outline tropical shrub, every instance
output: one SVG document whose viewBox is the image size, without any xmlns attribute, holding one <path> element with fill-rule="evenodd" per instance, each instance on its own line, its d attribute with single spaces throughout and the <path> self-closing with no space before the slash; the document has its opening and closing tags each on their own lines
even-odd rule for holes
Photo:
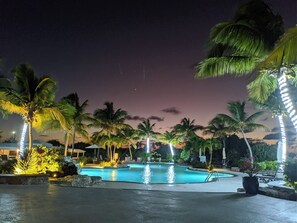
<svg viewBox="0 0 297 223">
<path fill-rule="evenodd" d="M 259 173 L 259 168 L 258 164 L 254 162 L 253 166 L 252 163 L 252 159 L 250 158 L 244 158 L 239 161 L 239 163 L 240 171 L 245 173 L 249 175 L 250 177 L 254 176 L 258 171 Z"/>
<path fill-rule="evenodd" d="M 199 161 L 195 161 L 197 162 L 192 162 L 191 166 L 192 164 L 192 167 L 197 168 L 207 169 L 208 167 L 207 163 L 203 163 Z"/>
<path fill-rule="evenodd" d="M 184 161 L 188 161 L 190 159 L 191 151 L 189 150 L 183 149 L 180 155 L 180 158 L 184 160 Z"/>
<path fill-rule="evenodd" d="M 256 144 L 252 146 L 252 150 L 254 158 L 259 162 L 266 161 L 273 161 L 277 159 L 277 146 L 275 145 L 269 145 L 265 143 L 260 143 L 262 144 Z"/>
<path fill-rule="evenodd" d="M 0 174 L 12 174 L 14 171 L 14 167 L 16 163 L 16 161 L 14 158 L 13 160 L 9 160 L 1 162 L 0 165 Z"/>
<path fill-rule="evenodd" d="M 63 163 L 62 161 L 62 168 L 61 166 L 63 176 L 73 175 L 77 175 L 78 173 L 77 168 L 73 162 L 68 162 L 64 161 Z"/>
<path fill-rule="evenodd" d="M 14 167 L 14 172 L 17 174 L 42 174 L 61 171 L 61 169 L 60 158 L 59 153 L 52 149 L 48 149 L 45 147 L 39 147 L 41 148 L 34 149 L 34 148 L 26 150 L 23 156 L 17 158 L 16 163 Z"/>
<path fill-rule="evenodd" d="M 285 176 L 285 180 L 287 184 L 288 185 L 292 187 L 296 190 L 297 190 L 297 154 L 294 158 L 288 159 L 288 160 L 285 164 L 284 174 Z"/>
<path fill-rule="evenodd" d="M 262 171 L 269 170 L 276 171 L 278 166 L 277 161 L 265 161 L 261 162 L 258 162 L 257 165 L 258 165 L 260 170 Z"/>
<path fill-rule="evenodd" d="M 77 161 L 80 165 L 81 166 L 85 166 L 88 162 L 89 158 L 88 160 L 88 157 L 82 156 L 83 157 L 79 157 Z"/>
<path fill-rule="evenodd" d="M 42 173 L 42 170 L 40 166 L 39 165 L 39 155 L 35 149 L 28 149 L 26 150 L 25 150 L 24 154 L 22 157 L 18 157 L 17 160 L 17 161 L 14 167 L 14 172 L 17 174 L 38 174 Z"/>
</svg>

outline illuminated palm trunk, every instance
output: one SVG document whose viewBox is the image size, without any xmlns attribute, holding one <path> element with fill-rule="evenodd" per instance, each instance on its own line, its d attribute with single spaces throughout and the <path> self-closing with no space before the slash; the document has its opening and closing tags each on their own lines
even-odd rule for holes
<svg viewBox="0 0 297 223">
<path fill-rule="evenodd" d="M 172 157 L 172 162 L 173 160 L 174 154 L 172 144 L 173 143 L 169 143 L 171 153 Z"/>
<path fill-rule="evenodd" d="M 286 137 L 285 126 L 283 120 L 283 116 L 281 115 L 278 116 L 280 126 L 281 134 L 282 155 L 282 162 L 285 162 L 286 158 Z"/>
<path fill-rule="evenodd" d="M 149 153 L 150 151 L 150 147 L 149 146 L 150 140 L 148 136 L 147 140 L 146 145 L 147 143 L 147 151 L 145 152 Z"/>
<path fill-rule="evenodd" d="M 22 131 L 20 142 L 20 151 L 19 155 L 21 158 L 24 154 L 25 148 L 25 143 L 26 135 L 28 127 L 28 125 L 29 124 L 25 123 L 24 124 Z"/>
<path fill-rule="evenodd" d="M 297 116 L 296 111 L 293 105 L 293 103 L 291 99 L 289 94 L 289 90 L 287 84 L 286 72 L 287 70 L 286 68 L 282 68 L 281 71 L 281 76 L 277 79 L 278 81 L 279 88 L 282 101 L 285 107 L 287 112 L 289 115 L 290 119 L 293 124 L 296 131 L 297 133 Z M 286 139 L 285 132 L 283 133 L 282 131 L 282 158 L 283 162 L 286 161 Z M 283 121 L 284 120 L 280 120 L 280 124 L 282 122 L 283 128 L 283 132 L 284 130 L 284 126 Z M 283 142 L 284 140 L 284 144 Z"/>
<path fill-rule="evenodd" d="M 67 156 L 68 149 L 69 137 L 70 133 L 68 132 L 67 131 L 65 138 L 65 143 L 64 156 Z"/>
</svg>

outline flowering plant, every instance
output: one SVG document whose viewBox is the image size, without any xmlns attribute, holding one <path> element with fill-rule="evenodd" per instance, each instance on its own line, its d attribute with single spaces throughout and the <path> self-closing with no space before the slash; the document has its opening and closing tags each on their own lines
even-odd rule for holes
<svg viewBox="0 0 297 223">
<path fill-rule="evenodd" d="M 240 170 L 245 173 L 249 175 L 249 177 L 253 177 L 254 176 L 258 173 L 259 169 L 259 166 L 254 161 L 253 166 L 251 160 L 253 159 L 249 158 L 244 158 L 242 159 L 241 159 L 239 163 L 240 165 Z"/>
</svg>

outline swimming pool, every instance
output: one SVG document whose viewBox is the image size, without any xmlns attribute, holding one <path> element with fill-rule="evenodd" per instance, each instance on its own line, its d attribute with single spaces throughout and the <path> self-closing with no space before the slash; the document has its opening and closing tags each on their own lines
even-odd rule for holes
<svg viewBox="0 0 297 223">
<path fill-rule="evenodd" d="M 80 175 L 97 176 L 101 176 L 103 181 L 113 181 L 128 182 L 148 184 L 164 184 L 187 183 L 200 183 L 213 180 L 214 178 L 223 177 L 233 177 L 233 174 L 219 173 L 216 172 L 209 176 L 209 172 L 205 171 L 196 171 L 188 170 L 186 166 L 182 166 L 174 164 L 129 164 L 128 168 L 111 169 L 105 168 L 82 168 L 80 174 Z"/>
</svg>

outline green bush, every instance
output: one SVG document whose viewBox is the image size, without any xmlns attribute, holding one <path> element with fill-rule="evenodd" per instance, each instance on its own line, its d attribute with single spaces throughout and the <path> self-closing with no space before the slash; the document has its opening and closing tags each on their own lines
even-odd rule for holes
<svg viewBox="0 0 297 223">
<path fill-rule="evenodd" d="M 27 149 L 25 151 L 24 155 L 21 157 L 17 158 L 17 161 L 14 167 L 14 172 L 18 174 L 43 174 L 51 172 L 59 172 L 61 169 L 60 161 L 60 157 L 59 153 L 52 149 L 48 149 L 44 147 L 40 148 L 36 148 L 38 149 L 32 148 L 31 150 Z"/>
<path fill-rule="evenodd" d="M 263 143 L 259 144 L 256 144 L 252 146 L 252 150 L 254 158 L 259 162 L 266 161 L 275 161 L 277 158 L 277 146 L 275 145 L 270 145 Z"/>
<path fill-rule="evenodd" d="M 84 156 L 80 157 L 77 159 L 77 161 L 81 166 L 82 166 L 86 165 L 88 162 L 88 158 Z"/>
<path fill-rule="evenodd" d="M 198 161 L 196 162 L 192 162 L 191 166 L 192 164 L 192 167 L 197 168 L 208 169 L 208 167 L 207 163 L 203 163 Z"/>
<path fill-rule="evenodd" d="M 260 170 L 262 171 L 269 170 L 276 171 L 278 166 L 277 161 L 265 161 L 261 162 L 258 162 L 257 165 L 258 165 Z"/>
<path fill-rule="evenodd" d="M 189 150 L 183 149 L 180 155 L 180 158 L 184 160 L 184 161 L 188 161 L 190 158 L 191 151 Z"/>
<path fill-rule="evenodd" d="M 0 173 L 3 174 L 13 174 L 14 170 L 14 165 L 16 164 L 16 160 L 14 158 L 13 160 L 9 160 L 1 162 L 0 165 Z"/>
<path fill-rule="evenodd" d="M 285 164 L 284 174 L 285 176 L 285 180 L 288 185 L 292 187 L 296 190 L 297 190 L 297 156 L 294 157 L 296 158 L 288 159 L 288 160 Z"/>
<path fill-rule="evenodd" d="M 70 162 L 62 162 L 62 170 L 63 176 L 73 175 L 77 175 L 78 174 L 77 169 L 77 168 L 74 163 Z"/>
</svg>

